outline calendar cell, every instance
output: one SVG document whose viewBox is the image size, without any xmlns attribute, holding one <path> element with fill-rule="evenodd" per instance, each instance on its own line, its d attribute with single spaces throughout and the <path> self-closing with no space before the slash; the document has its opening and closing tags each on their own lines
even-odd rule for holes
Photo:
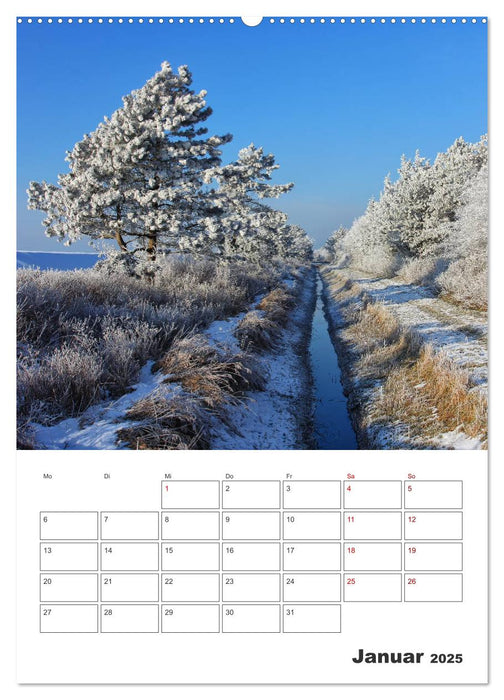
<svg viewBox="0 0 504 700">
<path fill-rule="evenodd" d="M 339 509 L 341 506 L 341 481 L 283 481 L 283 507 L 287 509 Z"/>
<path fill-rule="evenodd" d="M 74 543 L 66 542 L 42 542 L 40 545 L 40 567 L 41 571 L 94 571 L 98 570 L 98 544 L 78 542 Z"/>
<path fill-rule="evenodd" d="M 405 539 L 424 539 L 455 540 L 462 539 L 462 513 L 456 512 L 423 512 L 409 512 L 404 514 L 405 522 Z"/>
<path fill-rule="evenodd" d="M 219 571 L 219 542 L 190 543 L 180 542 L 163 542 L 161 548 L 162 571 Z"/>
<path fill-rule="evenodd" d="M 101 569 L 108 571 L 157 571 L 159 568 L 159 555 L 157 543 L 147 543 L 133 542 L 129 543 L 119 542 L 101 543 Z"/>
<path fill-rule="evenodd" d="M 185 510 L 198 509 L 215 509 L 219 508 L 219 488 L 220 484 L 219 481 L 176 481 L 168 480 L 162 482 L 162 509 L 181 509 Z"/>
<path fill-rule="evenodd" d="M 421 509 L 426 508 L 435 509 L 439 508 L 446 509 L 462 509 L 462 481 L 415 481 L 404 484 L 405 498 L 405 508 Z"/>
<path fill-rule="evenodd" d="M 157 605 L 129 605 L 122 604 L 118 605 L 101 605 L 101 633 L 157 633 L 159 630 L 159 611 Z"/>
<path fill-rule="evenodd" d="M 341 566 L 340 543 L 317 543 L 293 542 L 283 544 L 283 568 L 287 571 L 305 571 L 309 570 L 318 571 L 335 571 L 340 570 Z"/>
<path fill-rule="evenodd" d="M 183 540 L 218 540 L 220 536 L 220 529 L 219 525 L 220 517 L 220 513 L 216 512 L 192 512 L 164 511 L 161 516 L 161 525 L 162 539 Z"/>
<path fill-rule="evenodd" d="M 386 539 L 401 539 L 401 526 L 402 512 L 347 512 L 344 513 L 344 535 L 345 539 L 383 540 Z"/>
<path fill-rule="evenodd" d="M 101 512 L 101 539 L 106 540 L 147 540 L 152 539 L 157 540 L 159 537 L 159 516 L 158 512 Z"/>
<path fill-rule="evenodd" d="M 283 574 L 283 600 L 286 602 L 337 602 L 341 601 L 341 574 L 327 574 L 295 573 L 295 574 Z"/>
<path fill-rule="evenodd" d="M 98 602 L 98 574 L 75 574 L 45 573 L 40 575 L 40 602 Z"/>
<path fill-rule="evenodd" d="M 78 604 L 74 605 L 62 604 L 64 605 L 44 604 L 40 606 L 40 633 L 98 633 L 98 606 L 94 605 Z"/>
<path fill-rule="evenodd" d="M 225 509 L 280 509 L 280 481 L 232 481 L 224 481 L 222 485 L 223 492 L 222 503 Z"/>
<path fill-rule="evenodd" d="M 161 599 L 165 602 L 218 602 L 220 599 L 220 577 L 218 573 L 214 574 L 184 574 L 167 572 L 163 574 L 161 578 Z"/>
<path fill-rule="evenodd" d="M 222 610 L 222 628 L 223 632 L 236 633 L 276 633 L 280 632 L 281 625 L 280 618 L 280 605 L 223 605 Z"/>
<path fill-rule="evenodd" d="M 222 545 L 222 571 L 252 571 L 256 570 L 273 571 L 280 569 L 280 543 L 243 543 L 230 542 Z"/>
<path fill-rule="evenodd" d="M 341 633 L 341 605 L 326 605 L 318 604 L 316 605 L 283 605 L 283 631 L 286 633 Z"/>
<path fill-rule="evenodd" d="M 386 509 L 401 508 L 402 502 L 402 481 L 352 481 L 344 481 L 344 508 Z"/>
<path fill-rule="evenodd" d="M 411 573 L 404 576 L 405 582 L 405 602 L 462 602 L 462 574 L 422 574 Z"/>
<path fill-rule="evenodd" d="M 412 542 L 405 544 L 404 549 L 405 571 L 416 571 L 428 570 L 455 571 L 462 570 L 463 548 L 462 543 L 425 543 Z"/>
<path fill-rule="evenodd" d="M 94 540 L 98 539 L 98 512 L 40 512 L 40 540 Z"/>
<path fill-rule="evenodd" d="M 222 601 L 227 602 L 273 602 L 280 601 L 280 574 L 244 574 L 230 573 L 222 576 Z"/>
<path fill-rule="evenodd" d="M 137 602 L 151 602 L 158 601 L 159 597 L 158 589 L 159 583 L 158 578 L 158 574 L 140 574 L 138 573 L 130 574 L 105 573 L 101 575 L 101 601 L 120 602 L 134 601 Z"/>
<path fill-rule="evenodd" d="M 344 600 L 347 602 L 400 602 L 402 599 L 402 574 L 367 574 L 353 573 L 345 573 L 343 584 Z"/>
<path fill-rule="evenodd" d="M 276 512 L 223 512 L 222 517 L 222 531 L 224 540 L 233 539 L 272 540 L 276 540 L 280 539 L 280 514 Z"/>
<path fill-rule="evenodd" d="M 329 540 L 340 539 L 341 536 L 340 513 L 336 512 L 298 512 L 284 511 L 283 516 L 283 536 L 285 540 L 292 540 L 298 539 L 305 540 Z"/>
<path fill-rule="evenodd" d="M 367 570 L 374 571 L 401 570 L 401 543 L 375 543 L 353 542 L 345 542 L 344 547 L 344 566 L 345 570 L 363 571 Z"/>
<path fill-rule="evenodd" d="M 219 605 L 187 605 L 163 605 L 161 609 L 161 631 L 164 633 L 218 633 L 220 629 L 220 609 Z"/>
</svg>

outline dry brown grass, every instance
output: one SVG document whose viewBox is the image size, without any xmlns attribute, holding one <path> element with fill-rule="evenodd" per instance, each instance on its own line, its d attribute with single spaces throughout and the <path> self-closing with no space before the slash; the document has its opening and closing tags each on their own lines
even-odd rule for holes
<svg viewBox="0 0 504 700">
<path fill-rule="evenodd" d="M 362 380 L 385 380 L 379 392 L 366 408 L 359 407 L 366 414 L 361 421 L 364 426 L 399 423 L 407 427 L 410 436 L 429 441 L 442 433 L 458 430 L 485 443 L 487 432 L 487 398 L 470 384 L 469 374 L 429 345 L 425 345 L 415 333 L 402 327 L 394 313 L 381 303 L 372 303 L 360 286 L 339 271 L 331 271 L 326 276 L 331 295 L 337 303 L 345 322 L 340 336 L 349 354 L 351 369 L 359 385 Z"/>
<path fill-rule="evenodd" d="M 486 440 L 487 430 L 487 398 L 480 392 L 472 389 L 468 373 L 457 366 L 441 353 L 436 353 L 431 345 L 424 345 L 415 361 L 407 363 L 392 370 L 382 389 L 380 396 L 373 406 L 373 414 L 375 418 L 405 423 L 416 428 L 420 436 L 435 436 L 442 432 L 460 430 L 470 437 Z"/>
<path fill-rule="evenodd" d="M 129 427 L 120 429 L 117 434 L 119 442 L 124 442 L 130 449 L 156 449 L 160 450 L 189 449 L 209 449 L 208 427 L 206 417 L 197 400 L 186 396 L 167 396 L 160 389 L 137 402 L 128 411 L 125 417 L 137 423 Z"/>
<path fill-rule="evenodd" d="M 294 307 L 296 302 L 295 295 L 283 285 L 274 289 L 264 297 L 254 310 L 247 313 L 237 327 L 234 334 L 243 350 L 258 351 L 270 351 L 277 348 L 281 337 L 281 328 L 286 326 L 291 311 Z"/>
<path fill-rule="evenodd" d="M 324 273 L 324 277 L 328 287 L 329 295 L 337 302 L 339 310 L 344 319 L 349 322 L 355 320 L 355 317 L 370 300 L 368 296 L 360 285 L 349 278 L 338 270 L 330 270 Z"/>
<path fill-rule="evenodd" d="M 361 352 L 371 350 L 377 346 L 383 345 L 383 343 L 395 341 L 397 337 L 401 335 L 401 328 L 396 316 L 392 313 L 382 304 L 368 304 L 357 313 L 354 322 L 347 329 L 345 333 L 345 338 Z"/>
<path fill-rule="evenodd" d="M 258 351 L 263 351 L 274 350 L 278 345 L 281 335 L 281 329 L 279 324 L 263 315 L 262 312 L 252 311 L 247 313 L 237 326 L 234 334 L 243 350 Z"/>
<path fill-rule="evenodd" d="M 355 371 L 358 376 L 368 378 L 382 378 L 401 362 L 416 356 L 419 348 L 419 341 L 415 334 L 403 329 L 394 314 L 381 304 L 368 304 L 354 315 L 355 322 L 347 326 L 343 332 L 343 339 L 351 346 L 353 353 L 358 356 L 355 366 Z"/>
<path fill-rule="evenodd" d="M 265 296 L 257 306 L 257 309 L 264 312 L 265 317 L 271 321 L 285 327 L 288 320 L 290 311 L 295 307 L 295 297 L 286 287 L 278 287 Z"/>
<path fill-rule="evenodd" d="M 224 422 L 228 421 L 226 407 L 244 400 L 246 391 L 265 389 L 265 379 L 252 355 L 246 351 L 273 349 L 279 341 L 282 326 L 287 323 L 289 314 L 295 303 L 295 296 L 283 287 L 278 287 L 264 297 L 255 310 L 246 314 L 234 332 L 243 351 L 235 352 L 211 344 L 203 334 L 195 334 L 175 339 L 169 349 L 153 366 L 153 372 L 160 371 L 166 375 L 162 387 L 133 405 L 125 416 L 136 424 L 118 431 L 118 439 L 133 449 L 208 449 L 210 444 L 209 429 L 212 415 Z M 166 384 L 179 384 L 184 393 L 176 396 L 168 394 Z"/>
<path fill-rule="evenodd" d="M 161 370 L 166 376 L 165 383 L 177 382 L 187 391 L 198 395 L 207 408 L 214 409 L 228 403 L 235 403 L 241 400 L 246 391 L 264 389 L 264 379 L 259 373 L 253 359 L 246 353 L 233 353 L 221 348 L 216 348 L 201 334 L 176 340 L 171 348 L 153 368 L 154 371 Z"/>
</svg>

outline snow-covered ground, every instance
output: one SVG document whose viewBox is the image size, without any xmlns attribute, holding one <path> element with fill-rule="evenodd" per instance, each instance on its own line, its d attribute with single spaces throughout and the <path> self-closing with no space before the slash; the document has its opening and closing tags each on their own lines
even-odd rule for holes
<svg viewBox="0 0 504 700">
<path fill-rule="evenodd" d="M 315 290 L 315 273 L 308 268 L 299 283 L 299 302 L 283 332 L 281 342 L 276 352 L 263 353 L 258 359 L 267 377 L 266 391 L 248 392 L 245 402 L 228 408 L 228 425 L 213 420 L 211 449 L 289 449 L 306 447 L 303 434 L 303 424 L 310 414 L 311 406 L 306 404 L 310 401 L 309 378 L 306 359 L 303 355 L 306 333 L 310 326 Z M 105 401 L 91 407 L 81 416 L 64 420 L 52 426 L 33 425 L 38 446 L 47 449 L 118 449 L 117 432 L 122 428 L 131 427 L 132 422 L 126 418 L 126 413 L 133 404 L 155 390 L 166 377 L 161 372 L 151 373 L 153 362 L 148 362 L 142 369 L 139 379 L 130 392 L 115 400 Z M 204 332 L 211 342 L 238 351 L 239 347 L 233 333 L 237 325 L 244 318 L 245 312 L 233 317 L 215 321 Z M 174 394 L 182 390 L 176 383 L 168 385 Z M 259 296 L 250 307 L 254 307 L 261 301 Z M 287 283 L 290 287 L 294 282 L 287 279 Z"/>
<path fill-rule="evenodd" d="M 125 414 L 132 404 L 154 391 L 161 383 L 165 377 L 159 372 L 154 374 L 150 371 L 154 362 L 150 361 L 141 370 L 139 381 L 132 387 L 132 391 L 115 400 L 102 402 L 91 407 L 79 417 L 65 419 L 52 426 L 44 426 L 33 424 L 37 444 L 47 449 L 77 449 L 88 450 L 117 449 L 117 431 L 124 427 L 130 427 L 132 422 L 125 418 Z"/>
<path fill-rule="evenodd" d="M 337 271 L 359 285 L 361 292 L 370 296 L 372 300 L 383 304 L 396 315 L 403 328 L 411 330 L 419 336 L 422 342 L 431 344 L 438 352 L 442 352 L 459 366 L 468 372 L 475 391 L 486 392 L 488 380 L 487 365 L 487 317 L 485 313 L 466 309 L 434 296 L 428 289 L 420 286 L 408 284 L 398 278 L 378 279 L 356 270 L 345 269 Z M 423 448 L 446 449 L 482 449 L 481 439 L 468 437 L 460 429 L 442 433 L 426 440 L 414 433 L 409 426 L 401 422 L 372 424 L 359 432 L 358 425 L 369 412 L 377 392 L 381 391 L 384 380 L 379 378 L 363 382 L 358 374 L 352 371 L 353 359 L 341 341 L 340 334 L 345 325 L 338 309 L 338 302 L 327 288 L 327 279 L 322 272 L 326 283 L 325 293 L 329 315 L 332 319 L 331 332 L 342 363 L 347 368 L 343 380 L 355 418 L 354 422 L 361 446 L 376 449 L 414 449 Z M 329 272 L 331 268 L 327 265 L 325 272 Z"/>
<path fill-rule="evenodd" d="M 299 301 L 283 334 L 277 351 L 265 353 L 259 358 L 267 377 L 267 383 L 264 391 L 248 392 L 248 402 L 230 409 L 230 426 L 221 428 L 212 441 L 212 449 L 301 449 L 312 446 L 306 444 L 306 424 L 311 414 L 311 403 L 310 380 L 307 359 L 307 333 L 310 329 L 316 291 L 316 279 L 314 270 L 307 270 L 300 284 Z M 210 326 L 207 333 L 214 341 L 237 343 L 232 333 L 240 319 L 232 319 L 225 327 L 219 320 Z"/>
<path fill-rule="evenodd" d="M 424 287 L 404 283 L 399 278 L 387 279 L 378 279 L 358 273 L 351 273 L 352 279 L 362 287 L 375 301 L 383 304 L 397 316 L 402 325 L 409 328 L 419 335 L 425 343 L 430 343 L 437 350 L 441 350 L 454 362 L 469 372 L 471 381 L 481 389 L 486 391 L 488 380 L 487 357 L 487 313 L 462 308 L 460 305 L 452 304 L 434 295 Z"/>
</svg>

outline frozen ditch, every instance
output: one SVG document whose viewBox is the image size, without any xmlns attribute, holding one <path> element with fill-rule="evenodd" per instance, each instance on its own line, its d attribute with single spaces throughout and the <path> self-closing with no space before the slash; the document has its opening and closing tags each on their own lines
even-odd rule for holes
<svg viewBox="0 0 504 700">
<path fill-rule="evenodd" d="M 322 280 L 315 270 L 307 268 L 298 283 L 298 302 L 282 335 L 278 349 L 257 356 L 267 378 L 265 390 L 249 392 L 245 402 L 229 407 L 226 422 L 214 421 L 210 449 L 266 449 L 270 450 L 287 449 L 357 449 L 357 443 L 348 412 L 346 399 L 341 382 L 341 374 L 337 356 L 330 337 L 322 293 Z M 147 396 L 163 383 L 164 374 L 151 372 L 152 363 L 150 360 L 142 370 L 136 384 L 125 394 L 117 399 L 92 406 L 81 416 L 63 420 L 51 426 L 34 425 L 39 446 L 47 449 L 126 449 L 117 443 L 117 432 L 122 428 L 131 426 L 125 415 L 133 403 Z M 203 332 L 212 344 L 239 350 L 234 331 L 244 312 L 234 317 L 215 321 Z M 177 385 L 173 385 L 173 393 L 182 390 Z M 315 312 L 311 314 L 316 296 Z"/>
<path fill-rule="evenodd" d="M 357 449 L 356 437 L 350 420 L 346 399 L 341 381 L 341 371 L 336 353 L 330 337 L 327 319 L 324 310 L 324 304 L 322 294 L 322 279 L 317 274 L 317 299 L 313 319 L 311 339 L 309 349 L 313 382 L 313 422 L 314 438 L 317 448 L 326 450 L 337 449 Z"/>
</svg>

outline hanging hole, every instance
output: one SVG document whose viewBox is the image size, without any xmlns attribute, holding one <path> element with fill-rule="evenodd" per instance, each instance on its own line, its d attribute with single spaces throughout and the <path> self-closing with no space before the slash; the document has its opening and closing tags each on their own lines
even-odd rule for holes
<svg viewBox="0 0 504 700">
<path fill-rule="evenodd" d="M 242 17 L 242 22 L 246 25 L 250 27 L 254 27 L 259 25 L 262 21 L 263 17 Z"/>
</svg>

